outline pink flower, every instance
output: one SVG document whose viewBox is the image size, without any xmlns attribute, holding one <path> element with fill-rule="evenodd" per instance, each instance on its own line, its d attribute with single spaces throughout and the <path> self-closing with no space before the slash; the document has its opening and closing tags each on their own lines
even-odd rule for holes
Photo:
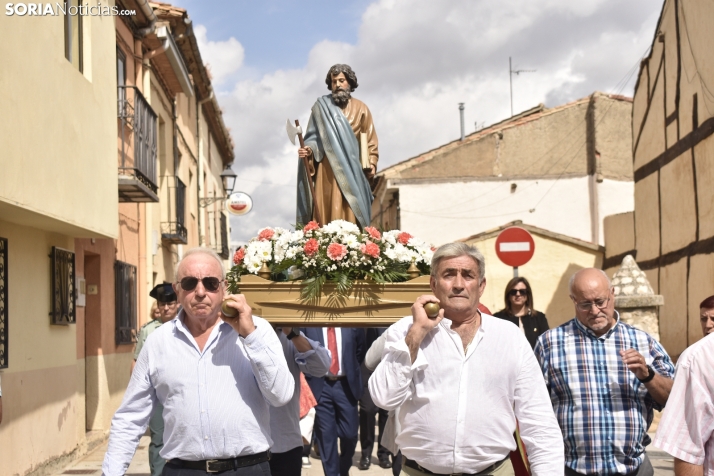
<svg viewBox="0 0 714 476">
<path fill-rule="evenodd" d="M 303 228 L 303 232 L 306 233 L 315 230 L 319 228 L 319 225 L 315 220 L 311 221 Z"/>
<path fill-rule="evenodd" d="M 367 226 L 363 229 L 374 239 L 381 239 L 381 234 L 376 228 Z"/>
<path fill-rule="evenodd" d="M 242 246 L 241 248 L 237 249 L 234 255 L 233 260 L 234 265 L 236 265 L 240 264 L 243 260 L 245 256 L 245 250 Z"/>
<path fill-rule="evenodd" d="M 313 238 L 312 238 L 308 240 L 307 241 L 304 246 L 304 253 L 308 256 L 313 256 L 318 251 L 319 245 L 317 240 Z"/>
<path fill-rule="evenodd" d="M 258 238 L 261 241 L 267 241 L 271 239 L 274 235 L 275 231 L 269 228 L 266 228 L 259 233 Z"/>
<path fill-rule="evenodd" d="M 400 244 L 406 245 L 408 242 L 412 237 L 413 236 L 406 232 L 402 232 L 398 235 L 397 239 Z"/>
<path fill-rule="evenodd" d="M 433 253 L 434 252 L 438 249 L 434 246 L 431 246 L 430 249 Z"/>
<path fill-rule="evenodd" d="M 373 242 L 367 241 L 366 243 L 360 246 L 360 250 L 361 250 L 363 254 L 371 256 L 375 258 L 379 257 L 380 251 L 379 246 Z"/>
<path fill-rule="evenodd" d="M 330 259 L 334 261 L 338 261 L 345 257 L 347 253 L 347 248 L 345 245 L 338 243 L 331 243 L 327 249 L 327 254 Z"/>
</svg>

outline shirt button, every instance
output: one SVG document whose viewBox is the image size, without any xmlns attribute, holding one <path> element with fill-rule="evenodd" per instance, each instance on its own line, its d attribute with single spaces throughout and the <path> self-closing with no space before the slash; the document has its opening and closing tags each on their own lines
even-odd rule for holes
<svg viewBox="0 0 714 476">
<path fill-rule="evenodd" d="M 204 440 L 207 440 L 209 438 L 206 436 L 204 436 Z"/>
</svg>

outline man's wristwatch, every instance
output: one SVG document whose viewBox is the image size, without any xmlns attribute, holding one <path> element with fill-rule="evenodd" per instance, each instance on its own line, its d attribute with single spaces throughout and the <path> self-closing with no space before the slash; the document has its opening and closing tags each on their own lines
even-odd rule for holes
<svg viewBox="0 0 714 476">
<path fill-rule="evenodd" d="M 653 379 L 656 374 L 653 368 L 649 365 L 647 365 L 648 373 L 648 375 L 643 379 L 637 379 L 642 383 L 647 383 L 651 381 Z"/>
<path fill-rule="evenodd" d="M 300 335 L 299 333 L 295 333 L 294 329 L 291 329 L 291 332 L 285 337 L 289 340 L 291 340 L 294 338 L 299 336 Z"/>
</svg>

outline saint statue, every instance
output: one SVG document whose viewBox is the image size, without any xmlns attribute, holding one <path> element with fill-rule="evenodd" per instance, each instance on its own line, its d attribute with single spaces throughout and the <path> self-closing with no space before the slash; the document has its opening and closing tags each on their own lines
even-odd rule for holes
<svg viewBox="0 0 714 476">
<path fill-rule="evenodd" d="M 297 199 L 297 223 L 304 224 L 316 217 L 313 213 L 315 209 L 323 226 L 333 220 L 342 219 L 358 224 L 361 228 L 370 225 L 373 196 L 369 181 L 375 175 L 378 158 L 378 141 L 370 111 L 364 103 L 352 97 L 351 93 L 358 87 L 356 75 L 349 65 L 338 64 L 331 67 L 326 78 L 326 84 L 332 93 L 318 98 L 313 107 L 304 138 L 305 147 L 298 149 L 299 158 L 308 158 L 308 174 L 303 164 L 299 164 Z M 314 181 L 315 197 L 314 204 L 310 191 L 308 180 Z"/>
</svg>

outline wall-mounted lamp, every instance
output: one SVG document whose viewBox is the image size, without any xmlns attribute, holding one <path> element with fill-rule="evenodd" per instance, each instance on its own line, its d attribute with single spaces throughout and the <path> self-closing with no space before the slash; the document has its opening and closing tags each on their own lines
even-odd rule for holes
<svg viewBox="0 0 714 476">
<path fill-rule="evenodd" d="M 218 197 L 200 198 L 199 203 L 199 207 L 206 207 L 209 205 L 218 201 L 225 201 L 234 189 L 236 178 L 237 176 L 230 166 L 226 166 L 220 175 L 224 191 L 224 197 Z"/>
</svg>

